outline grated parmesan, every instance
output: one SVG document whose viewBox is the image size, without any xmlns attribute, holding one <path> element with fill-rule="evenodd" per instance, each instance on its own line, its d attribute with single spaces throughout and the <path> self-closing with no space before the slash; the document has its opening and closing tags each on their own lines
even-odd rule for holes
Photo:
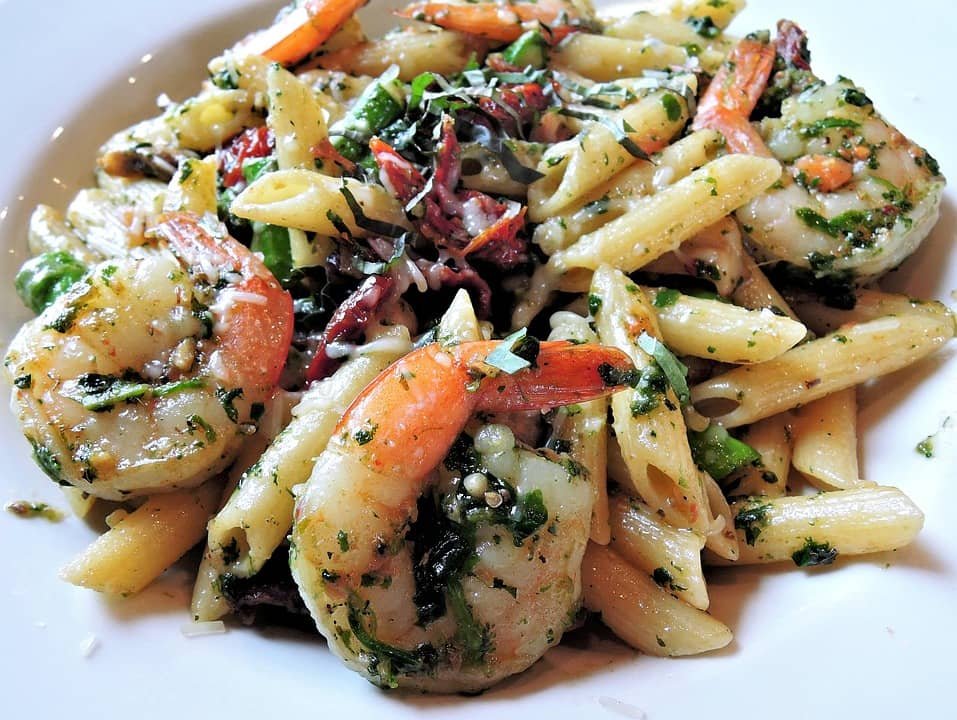
<svg viewBox="0 0 957 720">
<path fill-rule="evenodd" d="M 80 653 L 83 658 L 89 658 L 96 650 L 99 646 L 99 640 L 95 635 L 91 634 L 80 644 Z"/>
</svg>

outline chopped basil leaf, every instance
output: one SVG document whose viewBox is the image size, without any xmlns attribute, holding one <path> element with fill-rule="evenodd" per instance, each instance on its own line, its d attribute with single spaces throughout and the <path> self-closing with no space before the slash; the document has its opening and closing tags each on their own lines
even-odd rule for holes
<svg viewBox="0 0 957 720">
<path fill-rule="evenodd" d="M 677 290 L 665 288 L 658 291 L 653 302 L 654 307 L 663 308 L 673 305 L 680 299 L 681 293 Z"/>
<path fill-rule="evenodd" d="M 486 363 L 508 374 L 513 374 L 533 365 L 537 359 L 538 351 L 538 340 L 527 335 L 527 328 L 522 328 L 503 339 L 500 344 L 493 349 L 485 359 Z"/>
<path fill-rule="evenodd" d="M 674 390 L 681 404 L 686 406 L 690 401 L 690 391 L 686 379 L 688 370 L 664 344 L 646 332 L 642 332 L 636 342 L 641 349 L 653 357 L 667 378 L 669 383 Z"/>
<path fill-rule="evenodd" d="M 738 511 L 734 519 L 734 525 L 736 529 L 744 530 L 747 544 L 753 547 L 763 528 L 768 524 L 769 520 L 767 516 L 768 512 L 773 506 L 769 503 L 761 503 L 760 500 L 754 499 L 747 506 Z"/>
</svg>

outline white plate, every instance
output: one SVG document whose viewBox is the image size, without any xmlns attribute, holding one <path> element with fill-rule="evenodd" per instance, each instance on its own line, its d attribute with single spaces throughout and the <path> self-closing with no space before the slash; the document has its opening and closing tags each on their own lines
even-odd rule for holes
<svg viewBox="0 0 957 720">
<path fill-rule="evenodd" d="M 320 641 L 301 635 L 232 627 L 225 635 L 189 640 L 180 635 L 189 596 L 182 576 L 169 577 L 135 599 L 110 601 L 57 581 L 55 570 L 93 538 L 93 531 L 74 518 L 55 526 L 0 513 L 0 620 L 4 632 L 0 657 L 0 698 L 6 718 L 26 713 L 80 717 L 245 716 L 252 709 L 268 709 L 270 716 L 379 717 L 551 717 L 690 717 L 692 712 L 736 718 L 891 717 L 939 714 L 950 705 L 954 642 L 957 638 L 957 540 L 954 430 L 939 434 L 937 458 L 926 460 L 913 447 L 957 411 L 957 364 L 954 348 L 861 392 L 864 469 L 870 480 L 902 487 L 924 509 L 928 522 L 917 543 L 902 552 L 838 562 L 834 568 L 809 572 L 790 569 L 723 572 L 712 577 L 713 613 L 735 630 L 735 643 L 720 653 L 695 659 L 663 660 L 640 656 L 605 635 L 578 631 L 527 673 L 478 698 L 431 698 L 383 693 L 340 667 Z M 62 208 L 77 189 L 90 182 L 95 149 L 110 133 L 152 113 L 159 92 L 185 98 L 201 80 L 206 59 L 269 16 L 272 9 L 246 0 L 54 1 L 0 0 L 0 82 L 6 102 L 0 120 L 3 160 L 0 175 L 0 244 L 10 254 L 0 269 L 0 338 L 8 339 L 27 315 L 12 290 L 12 277 L 25 255 L 25 224 L 32 206 L 42 201 Z M 769 28 L 783 11 L 809 30 L 817 73 L 828 78 L 841 71 L 862 85 L 884 114 L 935 154 L 945 171 L 957 172 L 957 148 L 952 139 L 957 103 L 947 81 L 955 10 L 935 0 L 856 3 L 808 0 L 781 11 L 778 3 L 754 0 L 734 29 Z M 957 260 L 953 251 L 957 192 L 947 189 L 941 222 L 925 246 L 889 282 L 915 295 L 948 299 L 957 282 Z M 6 468 L 0 498 L 44 500 L 63 508 L 59 493 L 34 466 L 10 414 L 0 412 L 0 436 Z M 81 652 L 91 637 L 97 644 L 89 658 Z"/>
</svg>

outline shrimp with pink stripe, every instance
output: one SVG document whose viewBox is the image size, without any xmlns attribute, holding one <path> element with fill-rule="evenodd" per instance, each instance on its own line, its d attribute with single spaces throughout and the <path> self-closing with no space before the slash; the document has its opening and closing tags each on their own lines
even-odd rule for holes
<svg viewBox="0 0 957 720">
<path fill-rule="evenodd" d="M 945 181 L 934 158 L 883 118 L 863 90 L 843 76 L 829 85 L 812 74 L 806 36 L 793 22 L 780 21 L 776 41 L 757 35 L 745 38 L 734 48 L 702 97 L 693 125 L 695 129 L 711 128 L 724 134 L 729 151 L 777 158 L 786 168 L 782 181 L 736 212 L 737 218 L 761 255 L 769 261 L 782 260 L 819 278 L 864 284 L 896 267 L 915 251 L 937 222 Z M 762 116 L 758 123 L 751 122 L 753 113 Z"/>
<path fill-rule="evenodd" d="M 524 343 L 526 368 L 505 372 L 495 365 L 502 342 L 467 342 L 448 348 L 433 343 L 408 355 L 381 374 L 349 407 L 297 499 L 289 560 L 300 591 L 329 647 L 351 668 L 377 684 L 444 692 L 477 691 L 528 667 L 561 638 L 579 611 L 581 558 L 589 535 L 592 494 L 582 469 L 573 462 L 523 448 L 505 425 L 482 425 L 475 414 L 553 408 L 615 393 L 633 370 L 627 356 L 612 348 L 562 342 Z"/>
<path fill-rule="evenodd" d="M 16 335 L 5 358 L 4 369 L 13 386 L 13 406 L 40 467 L 55 481 L 110 500 L 198 486 L 231 463 L 278 384 L 292 335 L 292 300 L 259 258 L 229 236 L 215 220 L 200 220 L 184 213 L 164 216 L 150 232 L 158 244 L 96 265 Z"/>
</svg>

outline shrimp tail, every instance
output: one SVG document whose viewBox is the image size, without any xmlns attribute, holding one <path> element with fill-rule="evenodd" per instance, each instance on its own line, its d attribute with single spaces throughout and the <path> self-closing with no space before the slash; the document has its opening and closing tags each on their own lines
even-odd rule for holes
<svg viewBox="0 0 957 720">
<path fill-rule="evenodd" d="M 525 23 L 535 23 L 545 30 L 545 39 L 552 44 L 557 43 L 580 27 L 582 17 L 571 4 L 557 0 L 532 0 L 503 3 L 414 2 L 396 13 L 399 17 L 424 21 L 447 29 L 479 36 L 498 42 L 512 42 L 518 39 L 526 29 Z"/>
<path fill-rule="evenodd" d="M 241 43 L 240 48 L 244 53 L 261 55 L 273 61 L 286 65 L 293 65 L 303 60 L 327 40 L 360 8 L 369 0 L 306 0 L 303 4 L 284 15 L 272 26 L 253 35 Z"/>
<path fill-rule="evenodd" d="M 547 409 L 586 401 L 612 394 L 626 385 L 635 369 L 625 354 L 613 348 L 556 341 L 541 342 L 534 366 L 509 374 L 487 364 L 488 356 L 501 345 L 501 341 L 466 342 L 449 349 L 435 343 L 415 351 L 396 362 L 367 387 L 347 409 L 334 434 L 330 447 L 339 446 L 347 453 L 362 453 L 366 466 L 384 475 L 415 475 L 413 467 L 424 473 L 440 463 L 454 439 L 476 411 L 505 411 Z"/>
<path fill-rule="evenodd" d="M 735 152 L 771 157 L 770 152 L 758 133 L 750 126 L 749 119 L 766 88 L 773 69 L 776 55 L 775 48 L 771 45 L 752 38 L 744 38 L 730 53 L 727 60 L 716 74 L 701 100 L 693 124 L 693 130 L 712 129 L 721 132 L 725 137 L 729 149 Z"/>
<path fill-rule="evenodd" d="M 595 345 L 576 345 L 559 341 L 542 343 L 534 366 L 525 371 L 512 374 L 498 374 L 480 387 L 477 409 L 488 412 L 509 412 L 551 408 L 584 402 L 608 395 L 627 384 L 634 368 L 626 355 L 613 348 Z"/>
<path fill-rule="evenodd" d="M 261 260 L 222 230 L 211 230 L 196 216 L 185 213 L 172 213 L 162 216 L 150 234 L 166 239 L 176 256 L 194 272 L 208 274 L 215 271 L 217 277 L 206 277 L 212 286 L 234 274 L 240 278 L 229 286 L 238 294 L 229 315 L 228 331 L 220 336 L 217 351 L 224 380 L 238 387 L 246 387 L 266 395 L 277 385 L 285 364 L 293 332 L 293 305 L 291 297 Z"/>
</svg>

